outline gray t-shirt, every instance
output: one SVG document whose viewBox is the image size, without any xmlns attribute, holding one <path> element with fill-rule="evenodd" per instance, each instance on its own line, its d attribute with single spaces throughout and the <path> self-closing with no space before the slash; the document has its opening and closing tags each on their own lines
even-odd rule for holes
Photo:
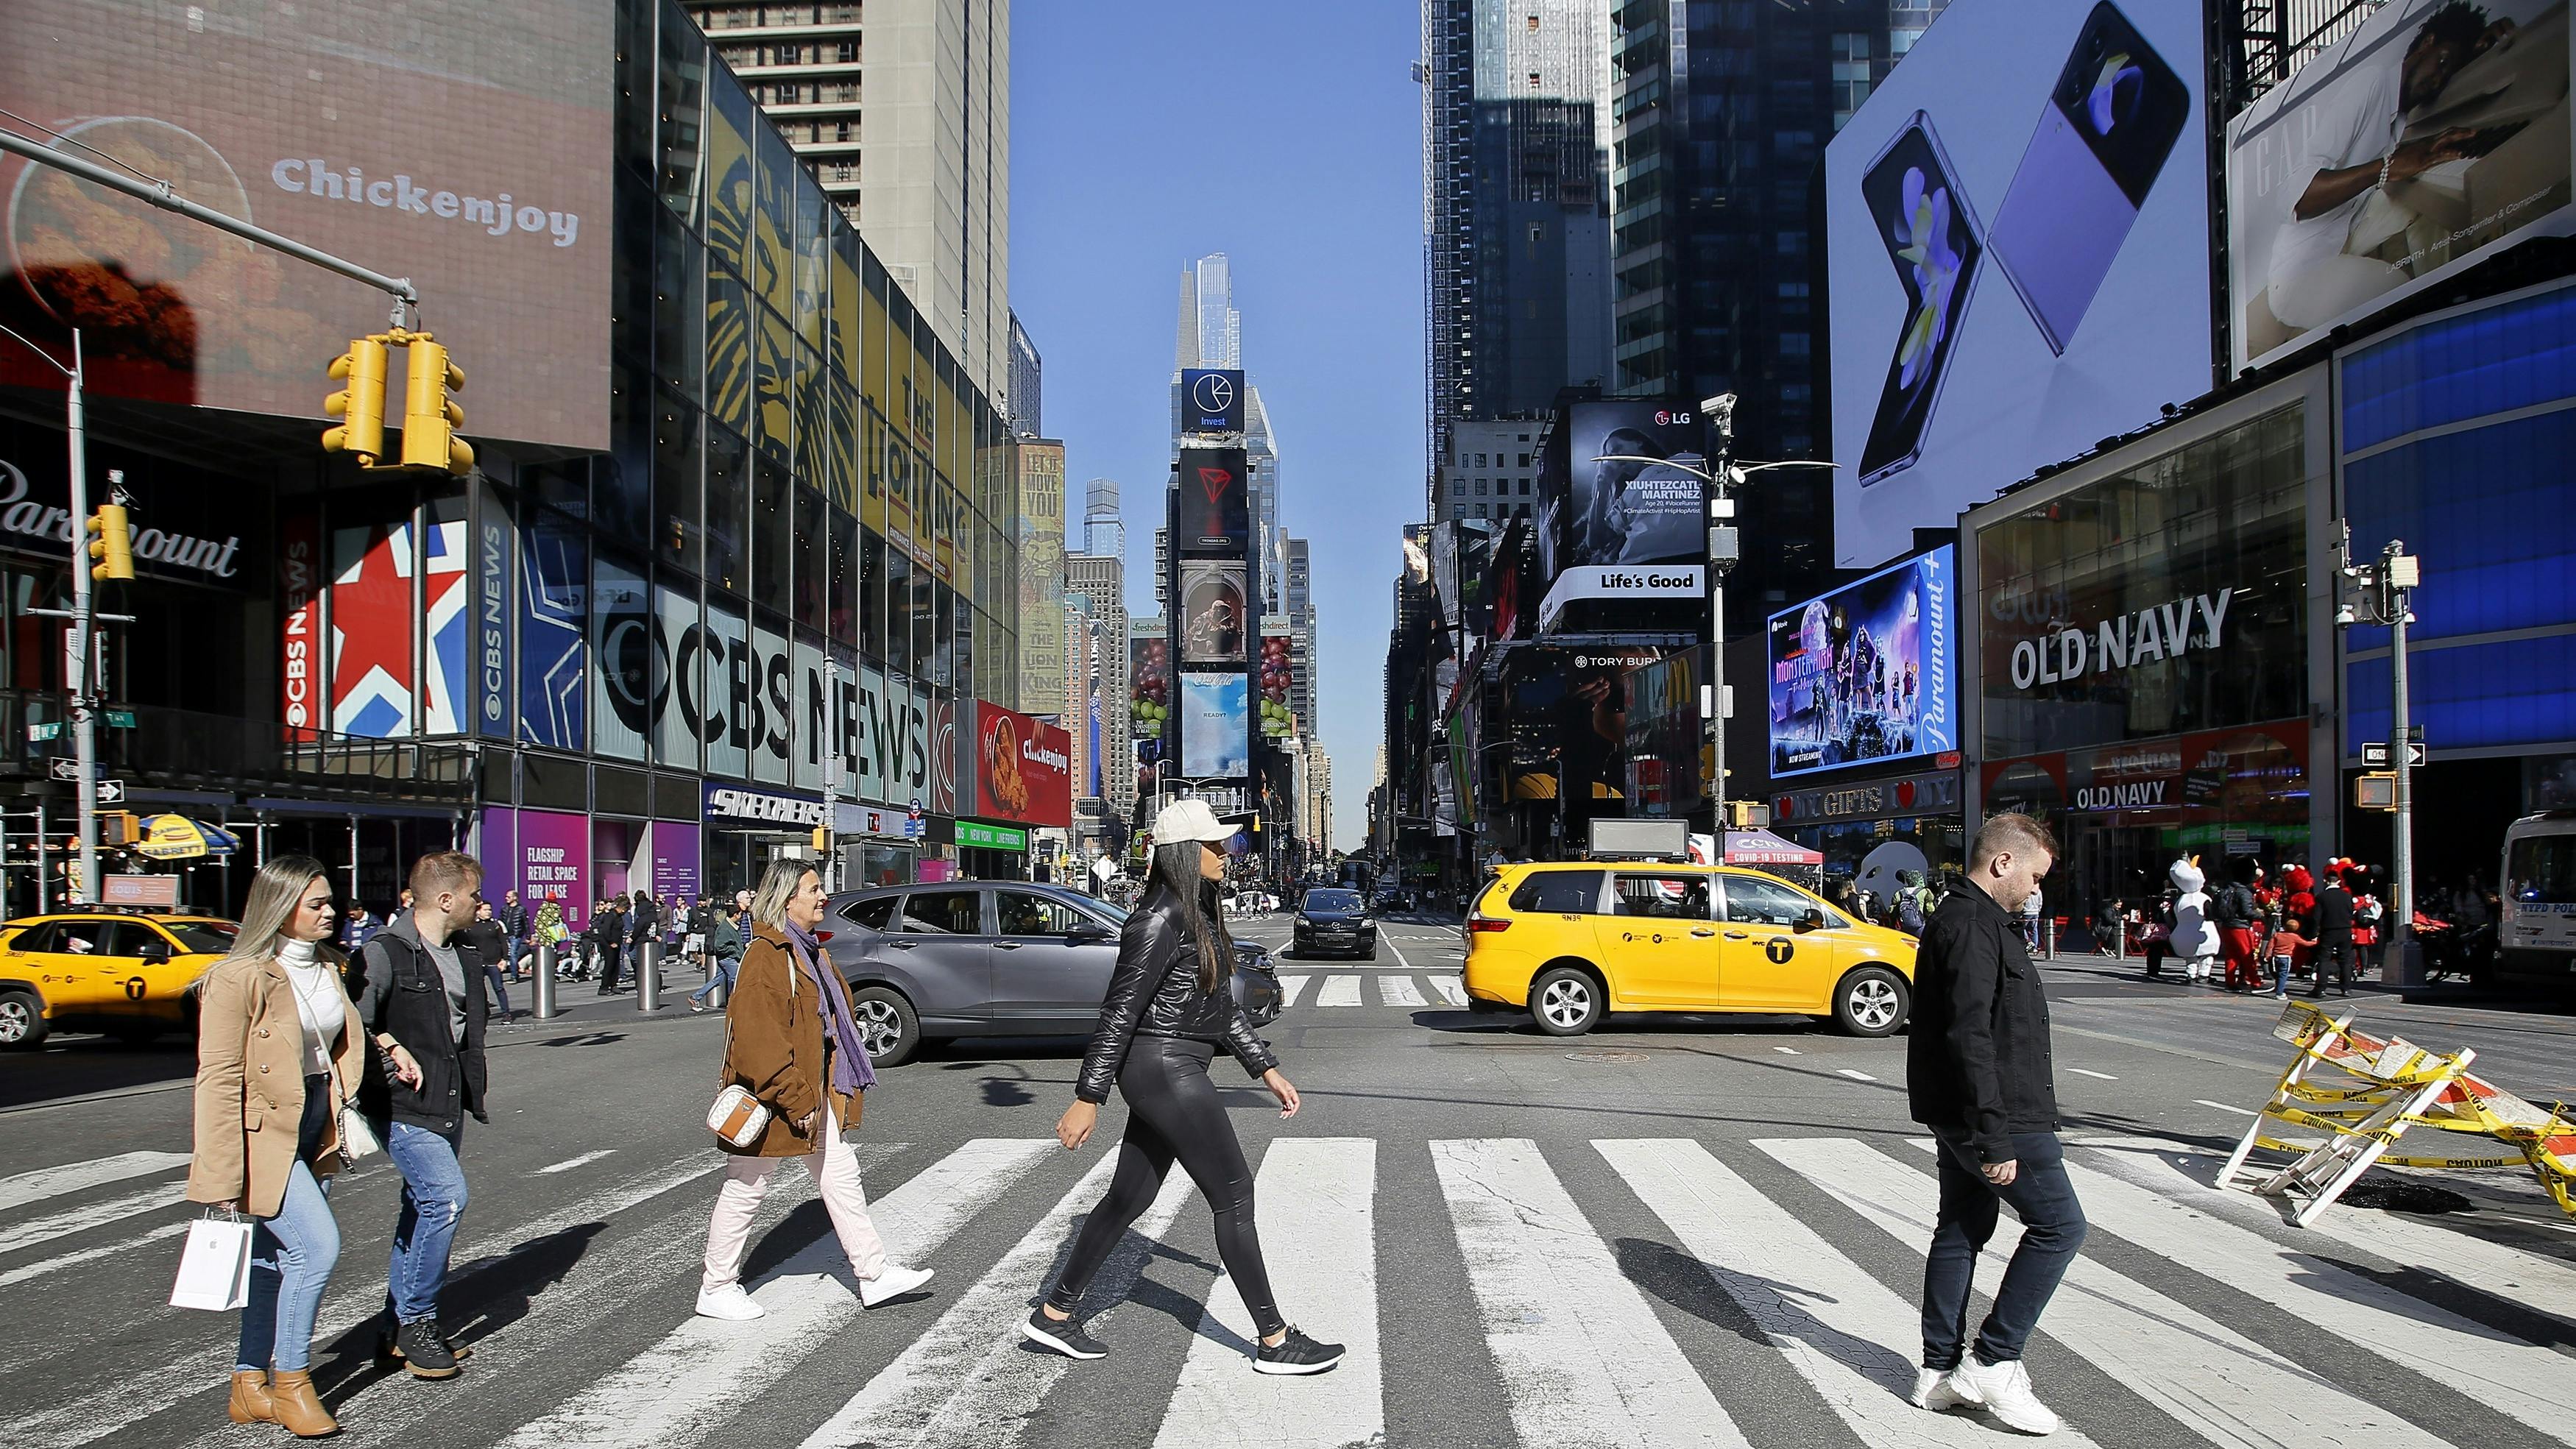
<svg viewBox="0 0 2576 1449">
<path fill-rule="evenodd" d="M 439 971 L 450 1005 L 451 1027 L 454 1040 L 461 1045 L 466 1029 L 466 983 L 458 953 L 452 941 L 445 945 L 432 944 L 424 937 L 421 944 Z"/>
</svg>

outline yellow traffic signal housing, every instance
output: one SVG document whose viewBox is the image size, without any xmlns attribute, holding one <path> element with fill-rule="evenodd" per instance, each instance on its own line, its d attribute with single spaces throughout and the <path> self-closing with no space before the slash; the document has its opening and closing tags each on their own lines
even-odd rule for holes
<svg viewBox="0 0 2576 1449">
<path fill-rule="evenodd" d="M 817 826 L 812 829 L 812 848 L 819 854 L 828 854 L 831 848 L 831 833 L 829 827 Z"/>
<path fill-rule="evenodd" d="M 110 846 L 132 846 L 143 838 L 139 818 L 134 812 L 120 811 L 109 811 L 99 813 L 101 843 Z"/>
<path fill-rule="evenodd" d="M 88 544 L 88 552 L 95 561 L 90 572 L 96 580 L 130 580 L 134 577 L 129 516 L 126 506 L 111 503 L 103 506 L 87 520 L 86 529 L 92 536 Z"/>
<path fill-rule="evenodd" d="M 340 424 L 325 431 L 321 440 L 326 451 L 352 453 L 364 467 L 375 467 L 383 452 L 385 399 L 389 356 L 385 341 L 378 337 L 352 339 L 346 352 L 329 364 L 327 376 L 344 384 L 342 390 L 327 397 L 323 407 L 327 415 L 341 419 Z"/>
<path fill-rule="evenodd" d="M 408 346 L 407 406 L 404 419 L 401 458 L 403 467 L 431 469 L 459 475 L 472 472 L 475 457 L 470 445 L 454 437 L 454 430 L 464 422 L 461 407 L 449 399 L 448 393 L 462 389 L 465 379 L 461 369 L 449 361 L 447 349 L 431 341 L 426 333 L 410 335 Z"/>
</svg>

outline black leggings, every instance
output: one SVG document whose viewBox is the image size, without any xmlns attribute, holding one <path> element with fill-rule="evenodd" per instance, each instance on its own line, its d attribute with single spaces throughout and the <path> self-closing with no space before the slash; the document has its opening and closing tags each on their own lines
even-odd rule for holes
<svg viewBox="0 0 2576 1449">
<path fill-rule="evenodd" d="M 1089 1214 L 1064 1271 L 1047 1302 L 1060 1311 L 1073 1313 L 1095 1274 L 1131 1223 L 1153 1201 L 1176 1158 L 1213 1209 L 1219 1256 L 1263 1338 L 1286 1327 L 1274 1303 L 1256 1232 L 1252 1175 L 1208 1073 L 1215 1049 L 1214 1043 L 1140 1034 L 1134 1038 L 1117 1080 L 1131 1112 L 1108 1194 Z"/>
</svg>

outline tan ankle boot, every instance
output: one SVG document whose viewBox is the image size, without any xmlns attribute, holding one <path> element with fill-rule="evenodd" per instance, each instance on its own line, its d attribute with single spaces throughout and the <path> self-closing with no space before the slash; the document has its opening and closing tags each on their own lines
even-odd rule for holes
<svg viewBox="0 0 2576 1449">
<path fill-rule="evenodd" d="M 267 1373 L 263 1371 L 235 1371 L 232 1376 L 228 1415 L 234 1423 L 274 1422 L 275 1416 Z"/>
<path fill-rule="evenodd" d="M 322 1437 L 337 1433 L 340 1425 L 322 1403 L 312 1384 L 310 1373 L 306 1371 L 278 1371 L 271 1380 L 271 1398 L 275 1420 L 299 1437 Z"/>
</svg>

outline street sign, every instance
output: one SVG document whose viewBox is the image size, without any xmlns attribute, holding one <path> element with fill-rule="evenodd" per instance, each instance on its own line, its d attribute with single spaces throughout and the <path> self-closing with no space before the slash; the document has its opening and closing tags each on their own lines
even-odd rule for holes
<svg viewBox="0 0 2576 1449">
<path fill-rule="evenodd" d="M 2383 742 L 2368 742 L 2361 745 L 2361 762 L 2364 769 L 2380 770 L 2391 768 L 2393 755 L 2390 744 Z M 2406 747 L 2406 761 L 2409 768 L 2424 768 L 2428 761 L 2428 749 L 2422 742 L 2409 742 Z"/>
<path fill-rule="evenodd" d="M 120 803 L 124 800 L 125 782 L 117 779 L 100 779 L 96 784 L 96 803 L 103 805 Z"/>
<path fill-rule="evenodd" d="M 136 719 L 132 710 L 109 708 L 104 711 L 104 721 L 109 727 L 130 729 L 136 727 Z"/>
<path fill-rule="evenodd" d="M 64 781 L 77 782 L 81 774 L 79 760 L 72 758 L 54 758 L 49 763 L 49 773 L 51 778 Z"/>
<path fill-rule="evenodd" d="M 61 737 L 63 727 L 62 722 L 30 723 L 27 728 L 30 743 L 56 740 Z"/>
</svg>

